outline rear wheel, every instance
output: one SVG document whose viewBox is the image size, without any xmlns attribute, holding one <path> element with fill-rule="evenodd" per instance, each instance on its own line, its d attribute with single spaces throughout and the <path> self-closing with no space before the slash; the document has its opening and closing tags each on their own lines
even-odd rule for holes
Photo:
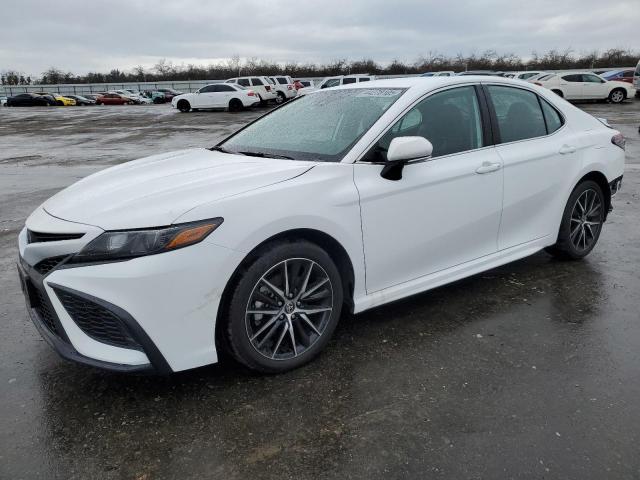
<svg viewBox="0 0 640 480">
<path fill-rule="evenodd" d="M 264 106 L 263 107 L 267 105 L 267 101 L 263 99 L 261 95 L 258 95 L 258 96 L 260 100 L 260 106 Z"/>
<path fill-rule="evenodd" d="M 626 92 L 622 89 L 618 88 L 611 91 L 608 98 L 611 103 L 620 103 L 624 101 L 626 97 Z"/>
<path fill-rule="evenodd" d="M 315 244 L 302 240 L 272 244 L 262 249 L 256 260 L 240 273 L 228 305 L 226 324 L 221 334 L 225 336 L 224 343 L 237 361 L 254 370 L 271 373 L 283 372 L 303 365 L 316 356 L 327 344 L 339 320 L 343 298 L 342 282 L 335 263 L 325 251 Z"/>
<path fill-rule="evenodd" d="M 56 100 L 56 104 L 59 106 L 64 106 L 64 105 L 63 101 L 58 100 L 57 102 Z"/>
<path fill-rule="evenodd" d="M 231 99 L 228 106 L 228 111 L 231 112 L 235 112 L 240 111 L 243 107 L 243 106 L 242 102 L 238 99 Z"/>
<path fill-rule="evenodd" d="M 596 182 L 589 180 L 581 183 L 575 188 L 570 197 L 565 208 L 556 245 L 546 248 L 547 252 L 558 258 L 575 260 L 587 256 L 595 246 L 599 238 L 605 217 L 605 211 L 606 205 L 604 195 L 600 187 Z"/>
<path fill-rule="evenodd" d="M 282 91 L 278 91 L 277 93 L 276 102 L 277 104 L 281 104 L 285 102 L 286 101 L 286 97 L 284 93 Z"/>
<path fill-rule="evenodd" d="M 177 106 L 178 110 L 183 113 L 187 113 L 191 110 L 191 106 L 187 100 L 181 99 L 183 100 L 178 101 Z"/>
</svg>

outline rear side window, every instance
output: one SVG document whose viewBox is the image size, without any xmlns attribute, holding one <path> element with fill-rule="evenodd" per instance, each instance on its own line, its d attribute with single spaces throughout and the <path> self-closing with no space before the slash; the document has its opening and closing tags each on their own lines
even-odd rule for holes
<svg viewBox="0 0 640 480">
<path fill-rule="evenodd" d="M 356 78 L 344 78 L 343 81 L 343 85 L 346 84 L 351 84 L 356 83 Z"/>
<path fill-rule="evenodd" d="M 547 135 L 544 117 L 536 94 L 526 90 L 510 87 L 490 85 L 488 89 L 496 114 L 502 143 L 506 143 L 543 136 Z"/>
<path fill-rule="evenodd" d="M 365 82 L 370 81 L 370 78 L 366 77 L 363 77 L 359 79 L 359 82 Z"/>
<path fill-rule="evenodd" d="M 279 84 L 286 84 L 288 83 L 286 78 L 280 77 L 278 77 L 277 80 Z"/>
<path fill-rule="evenodd" d="M 571 75 L 566 75 L 561 78 L 564 80 L 570 82 L 582 82 L 583 80 L 582 75 L 580 74 L 569 74 Z"/>
<path fill-rule="evenodd" d="M 217 91 L 216 86 L 214 85 L 209 85 L 199 90 L 200 93 L 205 93 Z"/>
<path fill-rule="evenodd" d="M 264 85 L 264 83 L 258 78 L 252 78 L 251 80 L 253 85 L 256 86 Z"/>
<path fill-rule="evenodd" d="M 246 87 L 250 86 L 250 83 L 248 79 L 239 79 L 237 82 L 238 84 Z"/>
<path fill-rule="evenodd" d="M 561 128 L 563 124 L 563 120 L 560 114 L 547 102 L 544 99 L 540 98 L 540 103 L 542 107 L 543 112 L 548 134 L 552 133 Z"/>
<path fill-rule="evenodd" d="M 218 92 L 224 92 L 235 91 L 235 90 L 232 86 L 228 85 L 221 84 L 217 85 L 215 91 Z"/>
</svg>

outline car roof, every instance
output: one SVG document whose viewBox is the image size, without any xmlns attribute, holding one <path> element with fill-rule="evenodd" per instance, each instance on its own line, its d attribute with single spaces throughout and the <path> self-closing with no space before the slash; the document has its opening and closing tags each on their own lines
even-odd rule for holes
<svg viewBox="0 0 640 480">
<path fill-rule="evenodd" d="M 402 88 L 406 89 L 410 88 L 427 91 L 450 85 L 466 84 L 471 83 L 501 83 L 515 85 L 525 85 L 530 86 L 530 83 L 520 80 L 516 80 L 503 77 L 498 77 L 482 75 L 468 75 L 448 77 L 444 76 L 436 77 L 404 77 L 389 79 L 374 80 L 369 82 L 344 85 L 333 88 L 338 89 L 360 88 L 364 89 L 377 88 Z"/>
</svg>

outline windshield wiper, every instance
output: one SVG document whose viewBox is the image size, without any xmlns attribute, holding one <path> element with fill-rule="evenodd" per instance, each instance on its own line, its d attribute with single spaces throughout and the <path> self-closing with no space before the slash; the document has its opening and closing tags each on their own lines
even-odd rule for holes
<svg viewBox="0 0 640 480">
<path fill-rule="evenodd" d="M 224 147 L 220 146 L 216 146 L 210 149 L 213 151 L 218 151 L 224 153 L 233 154 L 237 153 L 226 149 Z"/>
<path fill-rule="evenodd" d="M 283 159 L 294 160 L 293 158 L 288 156 L 275 154 L 266 154 L 262 152 L 240 151 L 239 152 L 235 152 L 233 153 L 238 153 L 243 155 L 264 158 L 270 158 Z"/>
</svg>

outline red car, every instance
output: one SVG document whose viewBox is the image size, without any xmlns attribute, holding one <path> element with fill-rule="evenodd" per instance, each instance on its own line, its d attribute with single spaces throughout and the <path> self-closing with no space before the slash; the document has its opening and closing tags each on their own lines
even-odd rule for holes
<svg viewBox="0 0 640 480">
<path fill-rule="evenodd" d="M 604 78 L 609 81 L 621 81 L 633 84 L 634 73 L 634 69 L 625 69 L 621 70 L 617 70 L 606 72 L 600 76 Z"/>
<path fill-rule="evenodd" d="M 105 93 L 96 99 L 96 105 L 118 105 L 133 104 L 134 102 L 130 99 L 119 94 L 113 93 Z"/>
</svg>

